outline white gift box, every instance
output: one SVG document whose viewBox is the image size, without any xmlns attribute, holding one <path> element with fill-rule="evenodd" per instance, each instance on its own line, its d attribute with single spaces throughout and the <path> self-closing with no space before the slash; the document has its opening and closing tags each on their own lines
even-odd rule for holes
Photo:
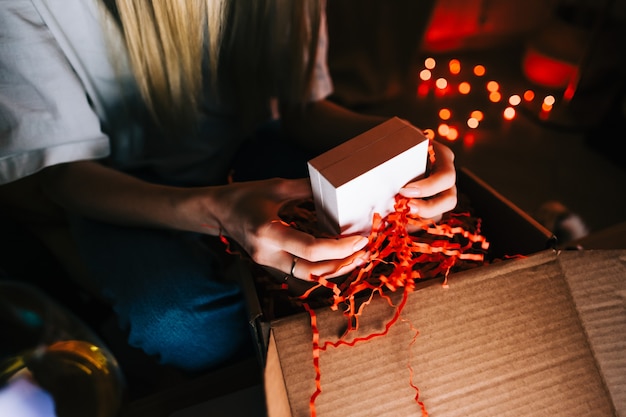
<svg viewBox="0 0 626 417">
<path fill-rule="evenodd" d="M 394 210 L 395 196 L 403 186 L 425 174 L 428 157 L 428 140 L 420 130 L 399 118 L 395 117 L 310 160 L 308 167 L 315 205 L 320 226 L 329 233 L 346 235 L 359 233 L 366 234 L 370 232 L 374 213 L 385 216 Z"/>
</svg>

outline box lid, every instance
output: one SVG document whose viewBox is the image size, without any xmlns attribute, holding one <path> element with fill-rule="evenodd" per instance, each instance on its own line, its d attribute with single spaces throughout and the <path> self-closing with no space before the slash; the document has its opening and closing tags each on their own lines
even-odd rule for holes
<svg viewBox="0 0 626 417">
<path fill-rule="evenodd" d="M 309 164 L 320 173 L 336 188 L 341 186 L 356 177 L 375 168 L 382 163 L 394 157 L 399 153 L 411 148 L 427 140 L 425 136 L 415 127 L 394 116 L 387 121 L 361 134 L 310 160 Z"/>
</svg>

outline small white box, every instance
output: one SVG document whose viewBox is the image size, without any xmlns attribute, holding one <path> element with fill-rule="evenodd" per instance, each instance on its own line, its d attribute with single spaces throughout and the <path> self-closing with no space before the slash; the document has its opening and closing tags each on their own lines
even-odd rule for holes
<svg viewBox="0 0 626 417">
<path fill-rule="evenodd" d="M 343 235 L 359 233 L 367 234 L 371 229 L 374 212 L 385 216 L 393 211 L 395 196 L 405 184 L 425 174 L 428 156 L 428 140 L 420 130 L 399 118 L 395 117 L 308 161 L 308 167 L 315 205 L 320 226 L 330 233 Z"/>
</svg>

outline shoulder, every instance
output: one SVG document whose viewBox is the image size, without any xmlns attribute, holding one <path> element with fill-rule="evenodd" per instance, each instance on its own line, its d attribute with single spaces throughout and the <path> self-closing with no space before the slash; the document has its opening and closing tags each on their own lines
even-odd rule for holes
<svg viewBox="0 0 626 417">
<path fill-rule="evenodd" d="M 63 46 L 63 36 L 53 32 L 54 20 L 46 21 L 46 11 L 41 8 L 54 3 L 55 8 L 66 5 L 68 14 L 77 18 L 89 12 L 76 0 L 4 0 L 0 9 L 0 78 L 0 131 L 1 138 L 0 157 L 0 183 L 10 181 L 32 173 L 48 165 L 76 159 L 103 157 L 108 153 L 108 142 L 100 127 L 100 121 L 87 97 L 85 85 L 77 75 L 77 71 L 70 62 Z"/>
</svg>

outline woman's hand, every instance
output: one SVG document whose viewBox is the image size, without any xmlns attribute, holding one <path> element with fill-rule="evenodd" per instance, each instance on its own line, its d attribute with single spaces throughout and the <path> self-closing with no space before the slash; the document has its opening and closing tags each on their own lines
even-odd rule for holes
<svg viewBox="0 0 626 417">
<path fill-rule="evenodd" d="M 409 206 L 411 210 L 411 215 L 418 216 L 422 218 L 439 220 L 442 214 L 455 208 L 457 201 L 456 176 L 456 172 L 454 164 L 454 155 L 451 149 L 438 142 L 434 141 L 432 142 L 435 154 L 435 161 L 431 168 L 428 176 L 422 179 L 409 183 L 398 192 L 403 196 L 411 199 Z"/>
<path fill-rule="evenodd" d="M 284 275 L 309 280 L 312 275 L 330 278 L 346 274 L 364 262 L 366 254 L 363 249 L 368 241 L 366 237 L 356 236 L 336 238 L 318 238 L 293 228 L 279 219 L 279 210 L 287 201 L 312 197 L 308 179 L 295 180 L 271 179 L 262 181 L 236 183 L 222 187 L 216 200 L 222 206 L 219 211 L 212 210 L 217 217 L 224 235 L 237 241 L 255 262 L 275 270 Z"/>
</svg>

